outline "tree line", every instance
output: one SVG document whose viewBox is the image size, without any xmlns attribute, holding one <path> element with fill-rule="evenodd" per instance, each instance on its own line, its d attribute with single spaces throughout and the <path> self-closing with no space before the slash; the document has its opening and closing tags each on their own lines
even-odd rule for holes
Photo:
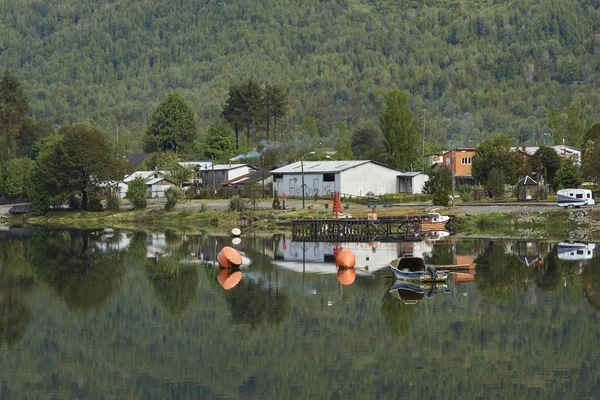
<svg viewBox="0 0 600 400">
<path fill-rule="evenodd" d="M 165 5 L 155 0 L 142 0 L 134 5 L 109 3 L 102 7 L 90 2 L 64 0 L 57 6 L 19 1 L 9 2 L 0 14 L 1 53 L 0 70 L 17 71 L 30 102 L 28 116 L 60 126 L 89 121 L 104 132 L 120 154 L 143 149 L 144 132 L 158 103 L 170 91 L 178 91 L 191 105 L 202 137 L 220 119 L 231 88 L 249 81 L 273 83 L 288 94 L 289 112 L 277 120 L 279 134 L 294 135 L 304 131 L 306 118 L 311 119 L 321 142 L 330 143 L 340 123 L 345 123 L 352 134 L 374 124 L 391 87 L 411 94 L 409 106 L 418 117 L 419 129 L 433 145 L 464 144 L 469 140 L 479 142 L 490 134 L 505 133 L 524 145 L 543 141 L 542 133 L 555 129 L 554 141 L 581 146 L 582 131 L 576 127 L 578 118 L 585 127 L 597 122 L 600 97 L 597 90 L 599 75 L 597 56 L 599 50 L 598 3 L 590 0 L 574 2 L 543 0 L 533 3 L 521 0 L 444 2 L 385 1 L 331 2 L 300 1 L 288 6 L 271 0 L 257 5 L 247 0 L 224 5 L 217 2 Z"/>
</svg>

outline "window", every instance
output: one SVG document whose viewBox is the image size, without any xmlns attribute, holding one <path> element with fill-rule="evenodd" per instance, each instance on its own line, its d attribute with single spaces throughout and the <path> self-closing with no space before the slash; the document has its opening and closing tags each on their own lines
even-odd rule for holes
<svg viewBox="0 0 600 400">
<path fill-rule="evenodd" d="M 323 182 L 334 182 L 335 180 L 335 174 L 331 173 L 325 173 L 327 174 L 323 174 Z"/>
<path fill-rule="evenodd" d="M 576 193 L 576 198 L 581 199 L 579 198 L 583 198 L 583 194 L 579 193 L 577 195 Z"/>
<path fill-rule="evenodd" d="M 472 157 L 462 157 L 461 160 L 461 164 L 464 165 L 471 165 L 472 163 Z"/>
<path fill-rule="evenodd" d="M 449 165 L 450 165 L 452 161 L 451 162 L 452 159 L 451 158 L 447 158 L 446 160 L 446 164 Z"/>
</svg>

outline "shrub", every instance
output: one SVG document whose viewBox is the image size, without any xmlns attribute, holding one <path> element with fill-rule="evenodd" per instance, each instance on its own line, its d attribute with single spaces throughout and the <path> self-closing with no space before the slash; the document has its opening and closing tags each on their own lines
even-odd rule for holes
<svg viewBox="0 0 600 400">
<path fill-rule="evenodd" d="M 173 186 L 168 188 L 165 192 L 165 196 L 167 200 L 167 201 L 164 208 L 168 211 L 172 210 L 175 206 L 176 205 L 181 193 L 179 189 Z"/>
<path fill-rule="evenodd" d="M 112 189 L 106 198 L 106 206 L 108 210 L 113 211 L 119 211 L 121 206 L 121 199 L 119 194 L 118 189 Z"/>
<path fill-rule="evenodd" d="M 463 202 L 468 202 L 472 200 L 471 192 L 465 191 L 461 192 L 460 193 L 460 197 Z"/>
<path fill-rule="evenodd" d="M 146 184 L 144 180 L 140 176 L 129 183 L 128 191 L 127 192 L 126 197 L 132 204 L 135 209 L 145 209 L 147 204 L 146 193 Z"/>
<path fill-rule="evenodd" d="M 89 195 L 88 202 L 87 210 L 94 212 L 98 212 L 104 210 L 103 206 L 102 206 L 100 197 L 98 193 L 94 192 Z"/>
<path fill-rule="evenodd" d="M 241 212 L 247 209 L 248 207 L 248 203 L 246 200 L 236 196 L 230 200 L 229 207 L 231 211 L 236 211 Z"/>
<path fill-rule="evenodd" d="M 272 203 L 272 208 L 275 209 L 280 209 L 281 207 L 278 191 L 275 188 L 274 193 L 274 195 Z"/>
<path fill-rule="evenodd" d="M 210 194 L 210 191 L 207 189 L 205 188 L 200 190 L 200 194 L 199 195 L 200 199 L 205 199 L 209 198 Z"/>
</svg>

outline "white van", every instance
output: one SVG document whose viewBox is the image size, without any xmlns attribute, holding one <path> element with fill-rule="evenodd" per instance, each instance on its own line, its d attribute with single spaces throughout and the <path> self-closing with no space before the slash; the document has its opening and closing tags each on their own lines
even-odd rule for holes
<svg viewBox="0 0 600 400">
<path fill-rule="evenodd" d="M 591 190 L 585 189 L 562 189 L 557 192 L 557 202 L 559 206 L 571 208 L 584 206 L 589 205 L 593 205 L 596 203 L 593 199 Z"/>
</svg>

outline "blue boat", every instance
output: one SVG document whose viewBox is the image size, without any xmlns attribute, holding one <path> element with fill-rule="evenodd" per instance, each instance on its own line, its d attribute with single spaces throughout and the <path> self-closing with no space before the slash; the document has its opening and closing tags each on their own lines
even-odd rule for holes
<svg viewBox="0 0 600 400">
<path fill-rule="evenodd" d="M 395 261 L 389 265 L 397 280 L 402 280 L 424 282 L 442 282 L 447 280 L 449 274 L 449 270 L 439 270 L 431 265 L 426 265 L 421 257 L 414 257 L 411 255 L 406 255 Z"/>
</svg>

